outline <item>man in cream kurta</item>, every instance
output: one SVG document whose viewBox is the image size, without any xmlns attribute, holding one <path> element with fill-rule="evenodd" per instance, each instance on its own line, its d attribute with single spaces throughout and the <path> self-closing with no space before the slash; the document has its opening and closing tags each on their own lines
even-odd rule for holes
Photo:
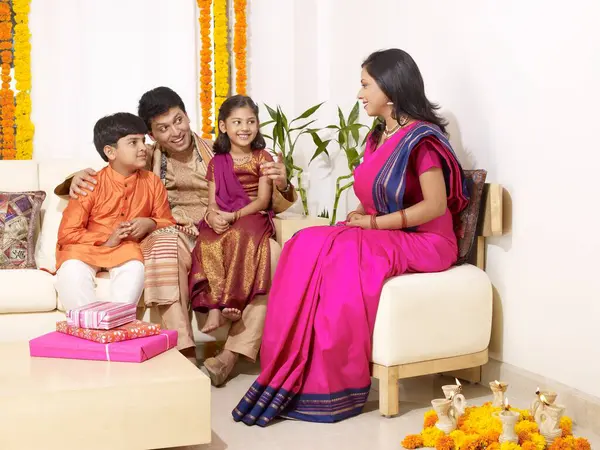
<svg viewBox="0 0 600 450">
<path fill-rule="evenodd" d="M 213 156 L 211 141 L 202 139 L 192 132 L 183 101 L 174 91 L 165 87 L 160 87 L 143 94 L 139 104 L 138 113 L 146 122 L 155 143 L 149 153 L 148 168 L 161 178 L 167 190 L 172 213 L 178 225 L 156 231 L 143 242 L 146 277 L 144 295 L 144 302 L 147 307 L 157 306 L 165 328 L 178 330 L 178 349 L 189 358 L 195 361 L 195 345 L 191 324 L 188 285 L 188 274 L 191 267 L 191 255 L 197 234 L 196 225 L 204 217 L 208 203 L 208 188 L 206 173 L 208 163 Z M 214 384 L 219 385 L 225 382 L 240 354 L 254 361 L 259 351 L 266 311 L 267 296 L 258 296 L 244 311 L 241 319 L 231 325 L 224 351 L 216 357 L 207 359 L 204 364 Z M 296 191 L 287 182 L 285 166 L 281 163 L 270 163 L 267 172 L 274 182 L 272 208 L 277 213 L 288 209 L 296 199 Z M 93 189 L 95 171 L 87 169 L 76 174 L 55 189 L 56 195 L 85 195 L 85 190 Z M 209 215 L 209 224 L 217 233 L 226 230 L 227 223 L 217 215 Z M 280 252 L 279 245 L 272 241 L 271 250 L 271 266 L 274 271 Z"/>
</svg>

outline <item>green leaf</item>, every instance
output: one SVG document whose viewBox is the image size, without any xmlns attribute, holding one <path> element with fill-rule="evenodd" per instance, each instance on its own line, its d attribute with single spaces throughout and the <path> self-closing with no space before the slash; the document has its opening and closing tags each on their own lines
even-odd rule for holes
<svg viewBox="0 0 600 450">
<path fill-rule="evenodd" d="M 329 154 L 327 150 L 327 147 L 330 141 L 331 140 L 326 140 L 328 141 L 323 141 L 321 145 L 318 146 L 311 159 L 309 162 L 309 164 L 315 159 L 324 153 L 329 157 Z"/>
<path fill-rule="evenodd" d="M 338 132 L 338 142 L 341 148 L 342 146 L 342 148 L 346 145 L 347 141 L 347 132 L 344 127 Z"/>
<path fill-rule="evenodd" d="M 340 128 L 339 126 L 335 125 L 330 125 L 325 128 L 330 129 L 334 129 L 339 130 Z"/>
<path fill-rule="evenodd" d="M 289 130 L 290 132 L 294 131 L 303 130 L 303 129 L 317 121 L 316 119 L 315 119 L 301 126 L 293 128 Z"/>
<path fill-rule="evenodd" d="M 292 120 L 291 124 L 292 123 L 296 122 L 298 120 L 305 119 L 309 117 L 317 111 L 325 102 L 321 103 L 313 106 L 305 111 L 299 116 Z"/>
<path fill-rule="evenodd" d="M 265 106 L 271 118 L 276 122 L 278 119 L 278 115 L 276 111 L 266 104 L 265 105 Z"/>
<path fill-rule="evenodd" d="M 354 124 L 357 120 L 359 116 L 359 102 L 357 101 L 350 114 L 348 119 L 348 123 L 349 125 Z"/>
<path fill-rule="evenodd" d="M 311 134 L 313 141 L 317 147 L 322 145 L 323 143 L 323 142 L 319 135 L 315 132 L 311 133 Z"/>
<path fill-rule="evenodd" d="M 282 124 L 284 128 L 288 133 L 289 131 L 288 122 L 287 118 L 280 107 L 278 106 L 277 112 L 280 114 Z"/>
<path fill-rule="evenodd" d="M 266 139 L 271 139 L 269 140 L 273 141 L 273 137 L 272 137 L 269 135 L 263 134 L 263 137 Z"/>
<path fill-rule="evenodd" d="M 262 128 L 273 123 L 275 123 L 275 120 L 271 120 L 264 122 L 260 124 L 260 128 Z"/>
<path fill-rule="evenodd" d="M 345 151 L 348 162 L 348 166 L 351 170 L 356 167 L 356 163 L 360 160 L 360 157 L 356 148 L 352 147 L 354 148 L 346 148 Z"/>
<path fill-rule="evenodd" d="M 340 107 L 338 105 L 338 113 L 340 126 L 341 128 L 345 128 L 346 126 L 346 122 L 342 111 Z"/>
</svg>

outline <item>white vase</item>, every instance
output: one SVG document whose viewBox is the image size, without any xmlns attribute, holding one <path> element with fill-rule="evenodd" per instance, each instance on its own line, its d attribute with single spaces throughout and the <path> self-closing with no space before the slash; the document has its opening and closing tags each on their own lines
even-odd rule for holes
<svg viewBox="0 0 600 450">
<path fill-rule="evenodd" d="M 431 401 L 431 402 L 434 409 L 438 417 L 438 422 L 436 423 L 436 427 L 445 433 L 448 434 L 455 430 L 457 426 L 457 413 L 452 401 L 448 399 L 435 399 Z"/>
<path fill-rule="evenodd" d="M 501 420 L 502 424 L 502 433 L 499 439 L 500 443 L 509 442 L 518 443 L 518 437 L 515 430 L 515 426 L 519 419 L 520 415 L 518 412 L 510 411 L 501 411 L 499 412 L 495 412 L 493 415 Z"/>
</svg>

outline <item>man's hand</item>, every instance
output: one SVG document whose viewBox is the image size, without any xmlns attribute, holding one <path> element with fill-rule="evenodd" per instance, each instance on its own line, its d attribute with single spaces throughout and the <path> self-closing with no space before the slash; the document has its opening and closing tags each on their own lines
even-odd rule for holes
<svg viewBox="0 0 600 450">
<path fill-rule="evenodd" d="M 156 229 L 156 222 L 149 218 L 135 218 L 129 222 L 130 226 L 129 229 L 130 233 L 129 236 L 132 240 L 139 242 L 145 237 Z"/>
<path fill-rule="evenodd" d="M 208 225 L 218 234 L 222 234 L 229 229 L 229 224 L 221 215 L 216 212 L 212 212 L 208 214 L 207 219 Z"/>
<path fill-rule="evenodd" d="M 288 186 L 287 175 L 287 171 L 284 163 L 283 162 L 283 155 L 280 151 L 276 157 L 274 162 L 268 162 L 262 164 L 262 168 L 264 172 L 274 183 L 277 188 L 281 191 L 286 191 Z"/>
<path fill-rule="evenodd" d="M 131 226 L 129 222 L 121 222 L 113 232 L 108 239 L 103 245 L 109 247 L 116 247 L 125 239 L 130 235 L 130 228 Z"/>
<path fill-rule="evenodd" d="M 86 190 L 90 192 L 94 190 L 94 186 L 97 184 L 97 180 L 94 178 L 97 174 L 97 172 L 90 168 L 86 169 L 78 172 L 73 176 L 70 187 L 69 194 L 72 199 L 77 199 L 79 195 L 83 196 L 87 196 Z"/>
</svg>

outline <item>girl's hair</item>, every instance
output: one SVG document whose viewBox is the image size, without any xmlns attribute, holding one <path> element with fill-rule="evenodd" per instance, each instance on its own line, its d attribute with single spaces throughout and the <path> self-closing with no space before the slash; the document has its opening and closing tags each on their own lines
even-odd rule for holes
<svg viewBox="0 0 600 450">
<path fill-rule="evenodd" d="M 380 88 L 393 104 L 393 113 L 395 118 L 405 115 L 413 119 L 429 122 L 437 125 L 445 134 L 447 122 L 436 112 L 440 107 L 429 101 L 425 94 L 424 82 L 418 66 L 410 55 L 401 49 L 389 49 L 372 53 L 361 65 L 375 81 Z M 370 138 L 373 142 L 378 142 L 385 128 L 385 123 L 381 122 L 374 128 Z"/>
<path fill-rule="evenodd" d="M 225 122 L 227 118 L 229 118 L 233 111 L 239 108 L 247 107 L 251 109 L 255 115 L 258 122 L 259 109 L 255 102 L 250 97 L 241 95 L 235 95 L 224 101 L 219 110 L 217 125 L 222 121 Z M 218 136 L 214 143 L 213 148 L 215 154 L 225 154 L 230 152 L 231 148 L 231 143 L 227 133 L 219 132 Z M 250 145 L 252 150 L 261 150 L 266 148 L 266 142 L 260 131 L 260 123 L 258 123 L 259 128 L 256 136 Z"/>
</svg>

